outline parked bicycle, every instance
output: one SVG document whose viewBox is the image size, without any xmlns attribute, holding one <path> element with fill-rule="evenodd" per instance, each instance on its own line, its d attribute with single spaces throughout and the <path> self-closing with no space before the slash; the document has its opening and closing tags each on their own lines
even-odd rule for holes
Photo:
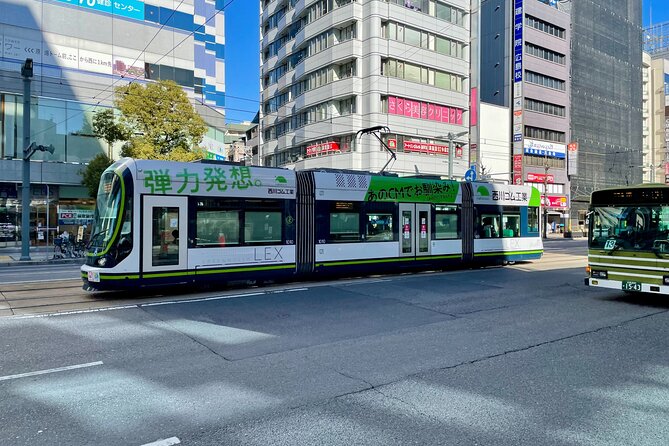
<svg viewBox="0 0 669 446">
<path fill-rule="evenodd" d="M 85 254 L 86 246 L 84 241 L 72 242 L 66 232 L 60 236 L 54 239 L 54 259 L 73 258 L 82 258 Z"/>
</svg>

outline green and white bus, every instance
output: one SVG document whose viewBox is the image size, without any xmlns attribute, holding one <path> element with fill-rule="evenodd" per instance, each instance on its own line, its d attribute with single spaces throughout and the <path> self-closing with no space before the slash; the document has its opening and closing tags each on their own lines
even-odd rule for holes
<svg viewBox="0 0 669 446">
<path fill-rule="evenodd" d="M 658 184 L 651 184 L 602 190 L 592 193 L 589 213 L 588 258 L 586 285 L 621 290 L 628 292 L 641 292 L 669 294 L 669 186 Z"/>
</svg>

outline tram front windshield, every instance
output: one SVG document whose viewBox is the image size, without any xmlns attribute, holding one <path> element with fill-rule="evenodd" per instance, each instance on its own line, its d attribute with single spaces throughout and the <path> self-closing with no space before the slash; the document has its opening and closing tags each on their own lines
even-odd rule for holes
<svg viewBox="0 0 669 446">
<path fill-rule="evenodd" d="M 614 207 L 591 207 L 589 239 L 589 247 L 607 250 L 646 251 L 654 251 L 669 252 L 669 206 L 618 206 Z"/>
<path fill-rule="evenodd" d="M 98 192 L 92 232 L 89 248 L 105 248 L 113 236 L 119 215 L 122 199 L 121 179 L 115 172 L 106 172 L 102 175 Z"/>
</svg>

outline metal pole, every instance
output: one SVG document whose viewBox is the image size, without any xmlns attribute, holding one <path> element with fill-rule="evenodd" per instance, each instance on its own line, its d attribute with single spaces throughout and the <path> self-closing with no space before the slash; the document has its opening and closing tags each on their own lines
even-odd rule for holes
<svg viewBox="0 0 669 446">
<path fill-rule="evenodd" d="M 30 208 L 30 164 L 29 157 L 30 135 L 30 116 L 31 94 L 31 77 L 24 74 L 23 79 L 24 84 L 23 101 L 23 154 L 22 197 L 22 248 L 20 261 L 30 261 L 30 232 L 29 228 Z"/>
<path fill-rule="evenodd" d="M 46 184 L 47 193 L 46 206 L 46 224 L 47 228 L 46 235 L 46 249 L 45 254 L 46 260 L 48 260 L 49 252 L 49 235 L 50 231 L 49 224 L 49 211 L 50 191 L 49 186 L 50 185 Z"/>
<path fill-rule="evenodd" d="M 544 195 L 543 218 L 543 238 L 547 238 L 547 210 L 549 201 L 548 200 L 547 183 L 548 185 L 548 171 L 549 169 L 547 161 L 547 151 L 545 154 L 545 163 L 544 167 L 545 171 L 544 176 L 544 192 L 543 190 Z"/>
<path fill-rule="evenodd" d="M 453 152 L 454 148 L 453 145 L 454 139 L 454 135 L 451 131 L 448 134 L 449 143 L 448 162 L 448 176 L 449 180 L 453 180 Z"/>
</svg>

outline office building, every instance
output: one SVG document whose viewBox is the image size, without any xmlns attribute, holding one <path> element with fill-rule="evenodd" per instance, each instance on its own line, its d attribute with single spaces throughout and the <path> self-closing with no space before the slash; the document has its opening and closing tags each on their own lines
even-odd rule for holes
<svg viewBox="0 0 669 446">
<path fill-rule="evenodd" d="M 571 19 L 569 5 L 562 2 L 534 0 L 488 0 L 481 4 L 481 110 L 480 163 L 483 174 L 494 181 L 504 181 L 515 184 L 530 184 L 542 190 L 544 206 L 548 209 L 548 224 L 556 228 L 564 224 L 569 214 L 569 183 L 567 167 L 567 148 L 570 141 L 570 26 Z"/>
<path fill-rule="evenodd" d="M 644 162 L 642 128 L 643 123 L 642 78 L 642 0 L 580 0 L 572 2 L 572 74 L 571 97 L 571 138 L 578 146 L 577 172 L 572 174 L 571 183 L 572 205 L 572 227 L 584 228 L 590 195 L 594 190 L 622 185 L 641 183 Z"/>
<path fill-rule="evenodd" d="M 301 168 L 324 167 L 378 171 L 383 169 L 403 175 L 447 175 L 449 168 L 449 144 L 453 144 L 451 168 L 455 177 L 462 177 L 468 168 L 470 113 L 470 0 L 371 0 L 367 1 L 337 0 L 300 1 L 290 0 L 262 0 L 261 5 L 261 110 L 259 126 L 259 157 L 264 165 Z M 398 157 L 394 161 L 374 135 L 356 135 L 359 129 L 382 126 L 377 135 Z"/>
<path fill-rule="evenodd" d="M 58 230 L 73 231 L 89 222 L 93 213 L 93 203 L 81 185 L 80 173 L 86 163 L 99 153 L 108 151 L 106 144 L 92 135 L 92 118 L 95 112 L 112 105 L 114 87 L 130 82 L 144 83 L 160 79 L 172 79 L 185 89 L 196 109 L 211 127 L 203 144 L 210 150 L 223 145 L 225 90 L 224 63 L 224 18 L 221 0 L 186 0 L 178 4 L 159 0 L 145 2 L 138 0 L 90 0 L 78 2 L 67 0 L 0 0 L 0 149 L 0 242 L 16 239 L 21 214 L 20 195 L 23 146 L 23 84 L 20 67 L 30 57 L 35 67 L 31 85 L 31 142 L 56 147 L 53 154 L 37 152 L 31 161 L 32 198 L 30 222 L 34 229 L 50 227 L 51 237 Z M 35 238 L 45 237 L 45 231 L 37 230 Z"/>
</svg>

